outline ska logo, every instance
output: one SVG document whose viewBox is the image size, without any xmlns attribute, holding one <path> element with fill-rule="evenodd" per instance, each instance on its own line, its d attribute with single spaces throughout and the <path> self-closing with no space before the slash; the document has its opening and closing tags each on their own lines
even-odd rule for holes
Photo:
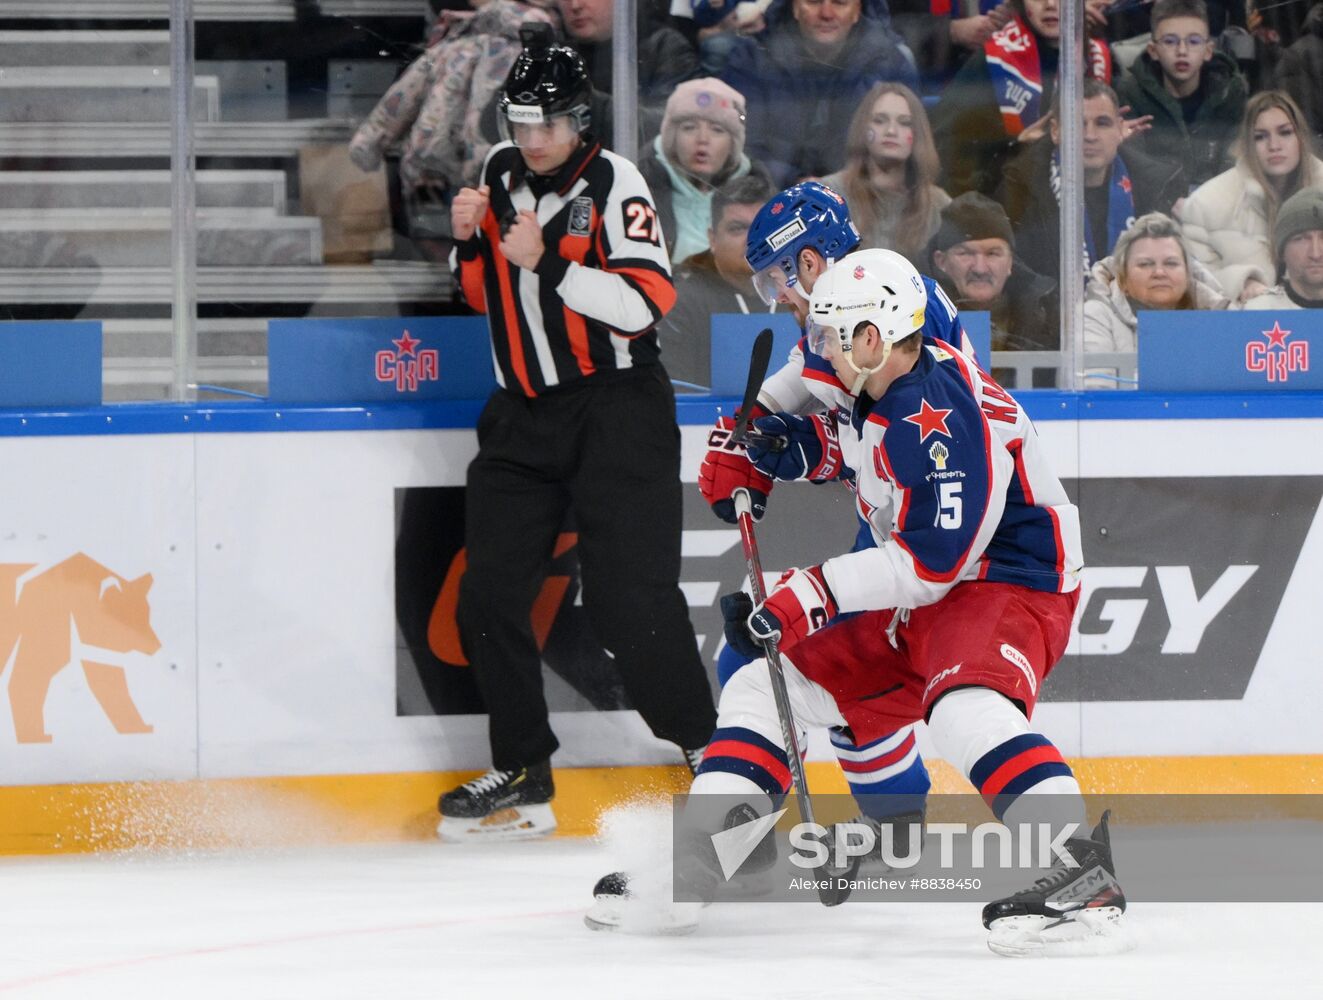
<svg viewBox="0 0 1323 1000">
<path fill-rule="evenodd" d="M 1249 372 L 1264 373 L 1268 382 L 1286 382 L 1292 372 L 1307 372 L 1309 368 L 1309 342 L 1302 339 L 1287 344 L 1287 338 L 1291 336 L 1291 331 L 1282 329 L 1279 322 L 1275 321 L 1272 330 L 1261 331 L 1261 336 L 1267 339 L 1266 343 L 1256 340 L 1248 342 L 1245 349 L 1245 367 Z"/>
<path fill-rule="evenodd" d="M 153 583 L 150 573 L 129 581 L 82 553 L 39 572 L 34 564 L 0 564 L 0 671 L 12 656 L 13 663 L 7 685 L 14 728 L 18 743 L 50 743 L 53 737 L 45 730 L 44 711 L 49 688 L 55 676 L 71 663 L 77 653 L 86 684 L 118 734 L 152 733 L 133 702 L 123 667 L 95 661 L 96 650 L 154 655 L 162 646 L 151 626 L 148 593 Z M 71 632 L 75 633 L 83 649 L 74 649 Z"/>
<path fill-rule="evenodd" d="M 397 392 L 414 392 L 422 381 L 439 381 L 439 351 L 435 349 L 420 349 L 421 340 L 412 337 L 406 328 L 399 339 L 393 338 L 392 342 L 396 347 L 395 351 L 383 350 L 376 353 L 375 360 L 375 375 L 378 382 L 394 383 Z"/>
</svg>

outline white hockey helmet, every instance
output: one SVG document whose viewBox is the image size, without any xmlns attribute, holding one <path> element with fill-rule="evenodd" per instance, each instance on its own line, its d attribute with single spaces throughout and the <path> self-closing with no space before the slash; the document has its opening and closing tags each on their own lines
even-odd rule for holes
<svg viewBox="0 0 1323 1000">
<path fill-rule="evenodd" d="M 834 341 L 857 376 L 851 393 L 857 395 L 867 377 L 886 364 L 892 345 L 923 327 L 927 304 L 927 292 L 921 277 L 907 258 L 891 250 L 871 249 L 848 254 L 830 266 L 815 283 L 810 299 L 807 340 L 810 351 L 824 357 L 828 346 Z M 852 352 L 853 338 L 863 325 L 871 323 L 878 330 L 883 344 L 882 360 L 875 366 L 863 370 L 855 363 Z"/>
</svg>

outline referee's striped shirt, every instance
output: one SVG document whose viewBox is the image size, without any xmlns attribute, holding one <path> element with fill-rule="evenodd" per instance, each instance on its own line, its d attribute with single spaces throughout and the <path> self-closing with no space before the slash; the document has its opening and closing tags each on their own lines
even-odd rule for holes
<svg viewBox="0 0 1323 1000">
<path fill-rule="evenodd" d="M 593 374 L 658 364 L 660 351 L 655 326 L 676 301 L 669 260 L 647 184 L 633 164 L 588 140 L 555 175 L 543 177 L 527 172 L 518 149 L 508 142 L 493 147 L 485 162 L 480 183 L 490 186 L 490 205 L 473 238 L 457 245 L 453 259 L 464 296 L 473 308 L 488 315 L 497 380 L 504 387 L 531 397 Z M 536 212 L 546 249 L 535 271 L 510 264 L 499 251 L 501 223 L 525 209 Z"/>
</svg>

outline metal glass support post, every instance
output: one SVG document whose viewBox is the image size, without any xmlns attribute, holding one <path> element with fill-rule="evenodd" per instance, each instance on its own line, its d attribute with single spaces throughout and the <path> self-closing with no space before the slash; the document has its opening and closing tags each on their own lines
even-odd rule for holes
<svg viewBox="0 0 1323 1000">
<path fill-rule="evenodd" d="M 613 130 L 613 152 L 635 163 L 638 157 L 637 141 L 638 129 L 637 0 L 617 0 L 614 4 L 612 54 L 613 69 L 612 88 Z"/>
<path fill-rule="evenodd" d="M 196 263 L 197 229 L 195 206 L 195 158 L 193 113 L 194 47 L 193 0 L 171 0 L 169 24 L 170 44 L 171 132 L 171 257 L 172 279 L 172 399 L 180 402 L 195 396 L 197 347 L 196 336 Z"/>
<path fill-rule="evenodd" d="M 1082 155 L 1082 104 L 1085 18 L 1082 3 L 1067 0 L 1059 5 L 1061 12 L 1059 79 L 1061 185 L 1060 208 L 1060 331 L 1061 365 L 1057 387 L 1074 391 L 1081 386 L 1084 294 L 1082 251 L 1084 244 L 1084 185 Z"/>
</svg>

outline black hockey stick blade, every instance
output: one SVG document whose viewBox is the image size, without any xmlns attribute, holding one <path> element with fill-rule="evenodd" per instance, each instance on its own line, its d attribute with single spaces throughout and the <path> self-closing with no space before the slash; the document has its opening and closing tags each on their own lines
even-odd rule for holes
<svg viewBox="0 0 1323 1000">
<path fill-rule="evenodd" d="M 744 443 L 751 412 L 756 403 L 758 393 L 765 378 L 771 357 L 773 336 L 771 328 L 763 328 L 755 338 L 751 354 L 747 382 L 742 404 L 738 413 L 732 439 L 738 443 Z"/>
</svg>

